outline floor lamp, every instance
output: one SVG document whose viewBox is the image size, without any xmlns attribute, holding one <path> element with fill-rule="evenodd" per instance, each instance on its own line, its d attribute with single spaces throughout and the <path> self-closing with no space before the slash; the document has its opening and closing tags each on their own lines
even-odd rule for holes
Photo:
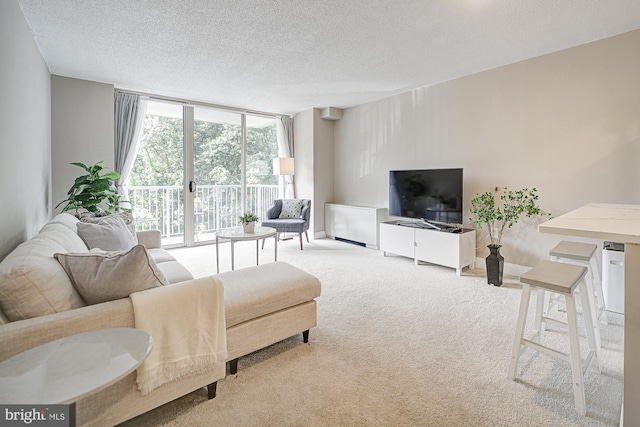
<svg viewBox="0 0 640 427">
<path fill-rule="evenodd" d="M 273 171 L 274 175 L 279 175 L 279 178 L 282 184 L 282 199 L 286 199 L 286 183 L 285 176 L 289 175 L 293 176 L 295 171 L 294 162 L 294 158 L 286 157 L 273 158 Z M 287 236 L 285 232 L 283 235 L 282 240 L 288 240 L 292 238 L 291 236 Z"/>
<path fill-rule="evenodd" d="M 273 175 L 279 175 L 281 181 L 282 189 L 282 199 L 286 199 L 286 185 L 285 176 L 293 176 L 295 171 L 294 162 L 294 158 L 288 157 L 273 158 Z"/>
</svg>

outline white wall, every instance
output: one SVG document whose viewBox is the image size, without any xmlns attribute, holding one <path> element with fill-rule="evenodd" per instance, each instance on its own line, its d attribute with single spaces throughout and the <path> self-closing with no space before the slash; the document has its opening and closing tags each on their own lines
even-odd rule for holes
<svg viewBox="0 0 640 427">
<path fill-rule="evenodd" d="M 311 109 L 295 115 L 294 120 L 295 185 L 297 198 L 306 198 L 312 200 L 312 210 L 310 224 L 310 233 L 315 238 L 324 237 L 324 204 L 333 201 L 333 137 L 334 129 L 332 121 L 322 120 L 320 109 Z"/>
<path fill-rule="evenodd" d="M 294 118 L 294 148 L 295 170 L 294 182 L 296 198 L 312 199 L 312 207 L 315 207 L 313 181 L 314 183 L 314 159 L 313 152 L 314 136 L 313 132 L 314 116 L 314 110 L 312 109 L 296 114 Z M 310 230 L 312 237 L 314 234 L 315 216 L 312 211 L 311 217 Z"/>
<path fill-rule="evenodd" d="M 296 114 L 294 118 L 294 148 L 295 170 L 294 183 L 295 181 L 295 193 L 297 198 L 312 198 L 313 194 L 313 168 L 314 164 L 313 149 L 313 130 L 314 114 L 312 109 Z"/>
<path fill-rule="evenodd" d="M 333 149 L 334 141 L 334 121 L 321 119 L 321 109 L 314 109 L 314 206 L 313 210 L 315 218 L 314 229 L 314 235 L 324 237 L 325 223 L 324 205 L 333 201 L 333 159 L 334 153 Z"/>
<path fill-rule="evenodd" d="M 51 162 L 50 143 L 51 139 L 50 74 L 20 10 L 16 0 L 2 0 L 0 4 L 0 211 L 0 261 L 20 243 L 35 235 L 51 215 Z"/>
<path fill-rule="evenodd" d="M 538 187 L 541 207 L 557 215 L 591 202 L 626 203 L 640 204 L 640 38 L 640 30 L 626 34 L 436 85 L 422 88 L 389 98 L 346 109 L 342 120 L 335 122 L 334 183 L 335 203 L 386 207 L 388 203 L 388 170 L 397 169 L 464 167 L 465 219 L 472 196 L 496 186 L 508 186 L 512 188 Z M 534 221 L 508 231 L 503 241 L 503 253 L 510 263 L 530 265 L 547 256 L 547 251 L 559 238 L 539 234 Z M 478 242 L 478 255 L 486 256 L 486 233 L 482 232 Z"/>
<path fill-rule="evenodd" d="M 89 166 L 102 160 L 105 171 L 112 171 L 114 167 L 114 86 L 111 85 L 53 75 L 51 84 L 52 146 L 52 194 L 54 207 L 66 198 L 66 194 L 76 177 L 86 173 L 82 168 L 69 164 L 73 162 L 81 162 Z"/>
</svg>

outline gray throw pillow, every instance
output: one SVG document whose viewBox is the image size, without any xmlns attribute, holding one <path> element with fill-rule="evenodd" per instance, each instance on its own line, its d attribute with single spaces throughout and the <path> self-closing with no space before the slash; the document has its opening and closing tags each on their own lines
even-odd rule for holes
<svg viewBox="0 0 640 427">
<path fill-rule="evenodd" d="M 167 280 L 154 261 L 148 254 L 143 245 L 136 245 L 131 250 L 120 252 L 106 252 L 95 250 L 85 253 L 57 253 L 53 255 L 61 265 L 69 277 L 73 285 L 87 304 L 94 304 L 128 297 L 131 293 L 169 284 Z"/>
<path fill-rule="evenodd" d="M 289 219 L 300 218 L 301 214 L 303 199 L 282 199 L 282 207 L 281 212 L 279 216 L 280 219 Z"/>
<path fill-rule="evenodd" d="M 125 223 L 134 238 L 137 244 L 138 243 L 136 230 L 135 225 L 135 219 L 131 210 L 115 212 L 110 215 L 113 216 L 120 217 Z M 82 222 L 99 223 L 104 217 L 85 216 L 81 220 Z"/>
<path fill-rule="evenodd" d="M 77 223 L 77 229 L 78 233 L 89 249 L 100 249 L 106 251 L 125 251 L 130 249 L 137 244 L 137 241 L 132 235 L 129 229 L 122 218 L 116 215 L 107 215 L 109 216 L 91 218 L 90 222 L 84 220 Z"/>
</svg>

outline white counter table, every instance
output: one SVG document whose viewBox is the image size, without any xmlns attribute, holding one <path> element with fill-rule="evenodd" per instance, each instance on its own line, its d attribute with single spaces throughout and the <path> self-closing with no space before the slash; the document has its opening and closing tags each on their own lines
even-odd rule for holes
<svg viewBox="0 0 640 427">
<path fill-rule="evenodd" d="M 612 241 L 625 243 L 625 308 L 624 353 L 624 425 L 631 426 L 640 426 L 640 407 L 637 403 L 640 399 L 640 205 L 605 204 L 591 203 L 539 225 L 540 232 Z"/>
</svg>

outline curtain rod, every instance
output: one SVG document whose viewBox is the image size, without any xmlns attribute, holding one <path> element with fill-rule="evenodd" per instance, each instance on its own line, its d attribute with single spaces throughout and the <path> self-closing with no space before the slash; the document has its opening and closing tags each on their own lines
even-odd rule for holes
<svg viewBox="0 0 640 427">
<path fill-rule="evenodd" d="M 140 96 L 148 99 L 162 101 L 166 101 L 181 104 L 187 106 L 197 106 L 238 112 L 248 114 L 264 116 L 276 118 L 278 116 L 282 116 L 291 117 L 286 114 L 278 114 L 240 108 L 208 103 L 204 102 L 194 101 L 147 93 L 129 90 L 115 88 L 116 92 L 126 93 Z"/>
</svg>

